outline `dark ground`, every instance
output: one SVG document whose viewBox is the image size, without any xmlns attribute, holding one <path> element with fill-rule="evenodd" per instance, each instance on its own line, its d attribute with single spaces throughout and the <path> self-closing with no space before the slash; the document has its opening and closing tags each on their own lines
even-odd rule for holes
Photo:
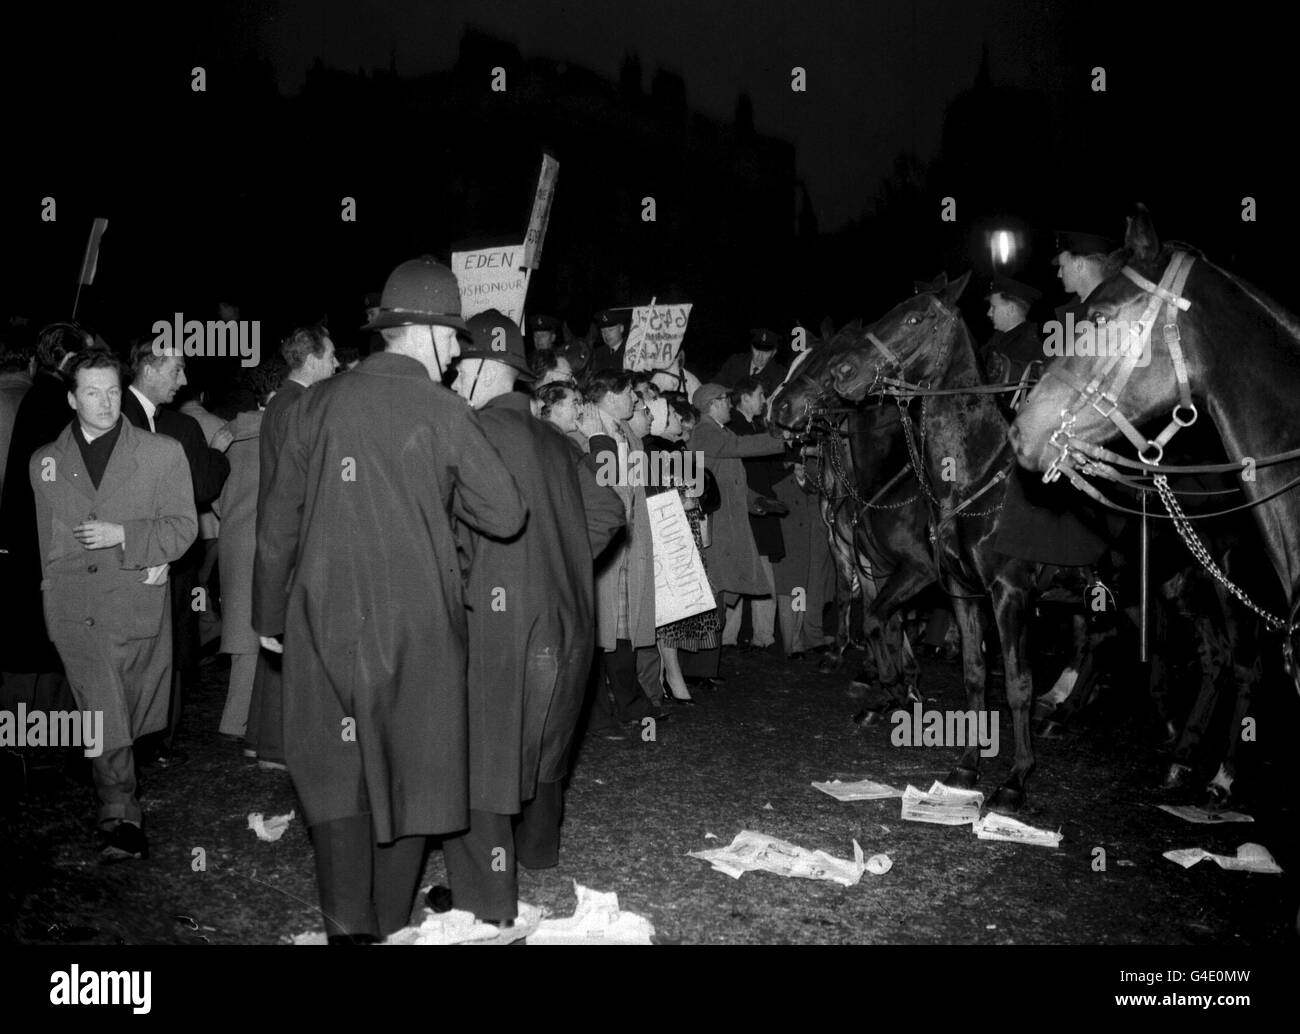
<svg viewBox="0 0 1300 1034">
<path fill-rule="evenodd" d="M 856 709 L 845 675 L 819 675 L 811 663 L 739 653 L 724 659 L 725 687 L 697 692 L 699 707 L 678 707 L 648 743 L 634 730 L 621 742 L 590 736 L 583 747 L 569 787 L 561 865 L 552 871 L 520 873 L 521 897 L 564 917 L 574 909 L 573 881 L 618 894 L 622 907 L 648 916 L 662 937 L 686 943 L 1065 943 L 1251 945 L 1289 943 L 1295 939 L 1297 848 L 1294 805 L 1282 800 L 1282 771 L 1289 768 L 1278 724 L 1261 721 L 1258 750 L 1239 786 L 1256 824 L 1215 828 L 1190 825 L 1153 809 L 1166 798 L 1147 788 L 1160 772 L 1160 760 L 1134 726 L 1086 729 L 1063 740 L 1036 741 L 1038 764 L 1025 821 L 1065 833 L 1058 850 L 980 841 L 966 828 L 900 822 L 898 800 L 842 804 L 810 788 L 810 781 L 863 776 L 926 788 L 949 770 L 957 752 L 946 748 L 894 748 L 886 725 L 860 730 L 848 718 Z M 0 936 L 17 943 L 284 943 L 294 933 L 319 929 L 310 847 L 300 815 L 278 843 L 260 843 L 246 826 L 248 813 L 280 814 L 297 807 L 287 773 L 261 771 L 216 733 L 228 669 L 220 662 L 209 665 L 185 717 L 190 764 L 147 779 L 145 804 L 152 856 L 146 861 L 101 867 L 92 830 L 93 790 L 53 767 L 32 772 L 30 791 L 2 820 Z M 888 852 L 894 868 L 850 888 L 753 872 L 734 881 L 686 852 L 727 844 L 741 829 L 756 830 L 847 858 L 855 837 L 866 853 Z M 1288 875 L 1226 873 L 1207 861 L 1187 871 L 1160 857 L 1165 849 L 1198 846 L 1229 855 L 1244 840 L 1266 845 Z M 962 707 L 957 668 L 926 659 L 922 693 L 940 707 Z M 981 786 L 988 795 L 1010 766 L 1012 736 L 1004 720 L 1000 758 L 989 759 Z M 424 882 L 444 882 L 441 854 L 433 851 Z M 1105 848 L 1106 872 L 1093 871 L 1094 847 Z M 191 868 L 198 848 L 206 854 L 206 872 Z"/>
</svg>

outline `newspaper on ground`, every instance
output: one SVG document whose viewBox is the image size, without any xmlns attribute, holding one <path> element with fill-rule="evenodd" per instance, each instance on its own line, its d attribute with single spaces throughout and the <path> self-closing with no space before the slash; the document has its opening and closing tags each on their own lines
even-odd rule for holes
<svg viewBox="0 0 1300 1034">
<path fill-rule="evenodd" d="M 1162 856 L 1187 869 L 1203 860 L 1210 859 L 1214 861 L 1223 869 L 1231 871 L 1240 871 L 1269 874 L 1282 874 L 1283 871 L 1266 848 L 1261 845 L 1247 842 L 1239 846 L 1235 856 L 1218 855 L 1199 848 L 1192 848 L 1167 851 Z"/>
<path fill-rule="evenodd" d="M 985 799 L 980 791 L 951 788 L 936 780 L 928 792 L 923 792 L 909 783 L 902 796 L 901 818 L 906 820 L 948 825 L 972 824 L 978 820 Z"/>
<path fill-rule="evenodd" d="M 547 918 L 542 920 L 535 932 L 528 936 L 528 945 L 595 945 L 651 945 L 655 931 L 650 921 L 639 914 L 620 910 L 617 893 L 595 891 L 574 882 L 577 904 L 573 916 L 559 919 Z"/>
<path fill-rule="evenodd" d="M 1214 824 L 1236 822 L 1254 822 L 1253 817 L 1247 814 L 1233 811 L 1227 811 L 1215 812 L 1196 805 L 1174 805 L 1162 804 L 1157 806 L 1160 810 L 1189 822 L 1200 824 Z"/>
<path fill-rule="evenodd" d="M 826 782 L 811 782 L 812 787 L 843 802 L 884 799 L 902 796 L 902 792 L 886 784 L 865 778 L 852 782 L 843 782 L 837 778 Z"/>
<path fill-rule="evenodd" d="M 852 861 L 836 858 L 822 851 L 812 851 L 768 835 L 748 830 L 738 833 L 729 846 L 688 853 L 692 857 L 710 862 L 714 869 L 737 879 L 749 871 L 767 871 L 781 876 L 829 881 L 845 886 L 854 886 L 860 881 L 865 868 L 864 854 L 857 840 L 853 841 L 854 857 Z"/>
<path fill-rule="evenodd" d="M 477 943 L 505 944 L 531 936 L 542 920 L 544 913 L 540 908 L 520 901 L 517 906 L 518 915 L 512 927 L 504 929 L 488 923 L 480 922 L 471 912 L 454 909 L 444 913 L 436 913 L 426 907 L 423 911 L 420 922 L 391 934 L 382 944 L 389 945 L 447 945 Z"/>
<path fill-rule="evenodd" d="M 1053 832 L 1030 826 L 1012 817 L 991 812 L 973 824 L 973 831 L 979 839 L 1002 841 L 1054 848 L 1058 847 L 1063 835 L 1059 831 Z"/>
<path fill-rule="evenodd" d="M 286 815 L 282 815 L 265 818 L 262 813 L 249 813 L 248 818 L 248 828 L 253 830 L 259 840 L 270 842 L 278 841 L 283 835 L 296 812 L 292 811 Z"/>
</svg>

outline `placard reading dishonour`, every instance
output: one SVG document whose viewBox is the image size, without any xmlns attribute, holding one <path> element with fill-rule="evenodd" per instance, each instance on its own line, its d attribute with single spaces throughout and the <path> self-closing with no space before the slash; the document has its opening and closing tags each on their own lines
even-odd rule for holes
<svg viewBox="0 0 1300 1034">
<path fill-rule="evenodd" d="M 522 316 L 526 290 L 526 274 L 521 267 L 523 259 L 523 244 L 452 253 L 452 268 L 456 276 L 462 305 L 462 317 L 469 318 L 494 307 L 517 324 Z"/>
<path fill-rule="evenodd" d="M 655 573 L 656 627 L 714 609 L 716 602 L 679 496 L 676 491 L 665 491 L 647 498 L 651 526 Z"/>
<path fill-rule="evenodd" d="M 624 368 L 634 370 L 668 369 L 678 356 L 687 326 L 692 305 L 687 304 L 657 305 L 633 308 L 625 352 Z"/>
</svg>

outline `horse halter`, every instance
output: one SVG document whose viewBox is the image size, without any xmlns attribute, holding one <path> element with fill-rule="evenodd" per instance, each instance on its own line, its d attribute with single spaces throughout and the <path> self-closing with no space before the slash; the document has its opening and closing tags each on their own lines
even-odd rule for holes
<svg viewBox="0 0 1300 1034">
<path fill-rule="evenodd" d="M 1136 342 L 1126 342 L 1086 384 L 1072 373 L 1053 364 L 1047 367 L 1043 375 L 1056 377 L 1078 392 L 1074 404 L 1061 411 L 1062 423 L 1050 436 L 1050 443 L 1058 448 L 1059 454 L 1043 475 L 1043 483 L 1055 481 L 1063 471 L 1077 487 L 1082 481 L 1070 460 L 1071 448 L 1083 441 L 1071 435 L 1070 430 L 1085 406 L 1090 405 L 1102 416 L 1110 420 L 1135 447 L 1141 460 L 1153 466 L 1160 464 L 1165 447 L 1179 429 L 1193 425 L 1199 416 L 1192 399 L 1186 362 L 1183 354 L 1177 320 L 1179 311 L 1187 311 L 1192 303 L 1181 294 L 1195 258 L 1187 252 L 1175 251 L 1158 285 L 1149 280 L 1127 265 L 1122 268 L 1123 275 L 1151 296 L 1139 322 L 1141 330 Z M 1145 439 L 1119 409 L 1119 400 L 1141 357 L 1148 348 L 1157 313 L 1164 305 L 1163 339 L 1171 357 L 1180 398 L 1173 408 L 1170 422 L 1155 439 Z M 1114 379 L 1104 391 L 1103 387 L 1112 375 Z"/>
<path fill-rule="evenodd" d="M 907 364 L 883 341 L 872 332 L 868 331 L 865 336 L 872 346 L 882 355 L 884 362 L 876 367 L 875 375 L 865 392 L 864 397 L 876 394 L 903 396 L 916 389 L 916 385 L 904 379 Z M 928 352 L 931 340 L 935 339 L 959 318 L 959 314 L 949 309 L 936 299 L 935 303 L 942 315 L 928 333 L 926 341 L 914 351 L 907 359 L 908 364 Z M 898 377 L 885 376 L 886 371 L 891 366 L 897 370 Z M 903 334 L 904 339 L 909 335 Z"/>
</svg>

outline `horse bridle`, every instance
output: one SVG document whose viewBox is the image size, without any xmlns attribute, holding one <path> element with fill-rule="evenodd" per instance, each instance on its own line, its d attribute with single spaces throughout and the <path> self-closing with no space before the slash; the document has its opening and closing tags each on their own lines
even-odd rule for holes
<svg viewBox="0 0 1300 1034">
<path fill-rule="evenodd" d="M 1061 425 L 1050 435 L 1050 443 L 1058 448 L 1059 453 L 1043 475 L 1044 483 L 1054 482 L 1064 471 L 1077 486 L 1081 480 L 1070 459 L 1071 449 L 1083 441 L 1071 435 L 1071 428 L 1086 405 L 1090 405 L 1102 416 L 1110 420 L 1135 447 L 1141 460 L 1153 466 L 1160 464 L 1166 446 L 1179 429 L 1193 425 L 1199 416 L 1192 400 L 1188 373 L 1177 322 L 1178 312 L 1190 310 L 1191 302 L 1181 294 L 1196 257 L 1176 250 L 1157 285 L 1126 264 L 1122 269 L 1122 274 L 1149 295 L 1148 303 L 1139 322 L 1140 330 L 1137 341 L 1126 342 L 1087 383 L 1057 364 L 1047 366 L 1044 375 L 1057 378 L 1076 391 L 1074 403 L 1061 411 Z M 1179 399 L 1172 410 L 1170 423 L 1153 439 L 1144 438 L 1119 408 L 1119 400 L 1141 357 L 1147 351 L 1157 315 L 1162 305 L 1166 308 L 1162 339 L 1169 351 L 1178 387 Z"/>
</svg>

